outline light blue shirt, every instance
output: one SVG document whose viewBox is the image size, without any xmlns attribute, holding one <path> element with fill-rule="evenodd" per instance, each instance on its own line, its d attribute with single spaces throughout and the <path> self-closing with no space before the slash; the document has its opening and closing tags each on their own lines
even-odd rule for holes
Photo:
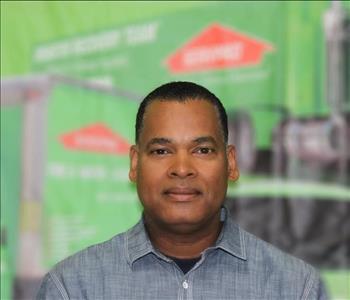
<svg viewBox="0 0 350 300">
<path fill-rule="evenodd" d="M 274 247 L 240 228 L 227 214 L 227 210 L 223 208 L 222 215 L 224 222 L 223 228 L 215 245 L 203 251 L 201 258 L 189 272 L 184 275 L 180 268 L 170 259 L 162 254 L 154 248 L 147 234 L 142 220 L 126 232 L 117 235 L 110 240 L 83 250 L 59 263 L 45 276 L 37 295 L 37 299 L 159 299 L 211 299 L 215 300 L 226 299 L 328 299 L 318 274 L 313 267 L 298 259 L 282 252 Z"/>
</svg>

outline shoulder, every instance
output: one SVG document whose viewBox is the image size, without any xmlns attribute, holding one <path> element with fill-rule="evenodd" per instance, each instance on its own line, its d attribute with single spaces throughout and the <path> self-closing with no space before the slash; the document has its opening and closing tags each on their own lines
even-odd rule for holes
<svg viewBox="0 0 350 300">
<path fill-rule="evenodd" d="M 62 261 L 57 264 L 52 270 L 59 273 L 70 271 L 79 271 L 91 268 L 95 268 L 98 266 L 102 268 L 118 261 L 122 260 L 125 255 L 125 233 L 121 233 L 106 241 L 101 243 L 90 246 L 68 257 Z"/>
<path fill-rule="evenodd" d="M 93 245 L 74 254 L 68 257 L 57 264 L 45 275 L 39 288 L 37 295 L 37 299 L 66 299 L 73 294 L 78 298 L 80 297 L 79 292 L 85 290 L 89 284 L 94 284 L 110 273 L 115 272 L 116 268 L 126 268 L 125 249 L 125 232 L 115 236 L 109 240 L 98 244 Z"/>
<path fill-rule="evenodd" d="M 288 254 L 240 228 L 241 234 L 243 238 L 246 254 L 247 262 L 251 271 L 256 273 L 256 275 L 263 277 L 268 287 L 268 283 L 274 283 L 274 289 L 292 289 L 299 292 L 301 299 L 320 299 L 327 298 L 319 274 L 314 267 L 298 258 Z"/>
<path fill-rule="evenodd" d="M 286 253 L 269 243 L 264 241 L 252 234 L 240 228 L 240 231 L 243 237 L 247 260 L 250 260 L 255 263 L 259 264 L 259 263 L 266 267 L 277 269 L 281 269 L 286 272 L 300 271 L 307 272 L 315 269 L 312 266 L 306 263 L 302 260 Z"/>
</svg>

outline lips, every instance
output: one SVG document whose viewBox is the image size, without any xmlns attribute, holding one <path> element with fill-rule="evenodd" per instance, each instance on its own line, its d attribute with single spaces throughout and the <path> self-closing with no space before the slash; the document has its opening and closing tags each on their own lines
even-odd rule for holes
<svg viewBox="0 0 350 300">
<path fill-rule="evenodd" d="M 173 187 L 168 189 L 167 189 L 164 191 L 164 195 L 168 196 L 173 199 L 177 201 L 183 202 L 186 201 L 190 201 L 197 196 L 201 194 L 201 193 L 198 189 L 186 187 Z"/>
</svg>

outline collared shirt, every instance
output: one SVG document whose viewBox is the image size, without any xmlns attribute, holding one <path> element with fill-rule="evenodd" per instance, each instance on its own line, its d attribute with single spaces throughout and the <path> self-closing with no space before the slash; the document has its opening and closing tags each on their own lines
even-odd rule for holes
<svg viewBox="0 0 350 300">
<path fill-rule="evenodd" d="M 110 240 L 90 247 L 64 260 L 54 267 L 44 278 L 37 295 L 37 299 L 160 299 L 212 299 L 216 300 L 225 299 L 328 299 L 317 272 L 311 266 L 296 258 L 284 253 L 240 228 L 228 215 L 225 208 L 221 213 L 225 223 L 215 245 L 202 252 L 201 258 L 188 273 L 184 274 L 178 266 L 169 258 L 162 254 L 154 248 L 147 234 L 142 220 L 129 230 L 114 237 Z"/>
</svg>

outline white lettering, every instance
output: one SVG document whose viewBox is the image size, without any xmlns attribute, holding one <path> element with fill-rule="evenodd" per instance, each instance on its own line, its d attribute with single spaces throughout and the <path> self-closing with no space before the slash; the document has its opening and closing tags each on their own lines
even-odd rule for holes
<svg viewBox="0 0 350 300">
<path fill-rule="evenodd" d="M 237 43 L 233 43 L 209 47 L 209 46 L 198 47 L 191 49 L 184 53 L 183 60 L 185 66 L 190 67 L 200 64 L 204 64 L 213 63 L 219 60 L 223 60 L 236 61 L 240 60 L 242 56 L 244 47 L 243 43 L 239 42 L 235 42 Z"/>
<path fill-rule="evenodd" d="M 130 26 L 125 29 L 126 39 L 126 41 L 127 45 L 134 45 L 148 43 L 152 42 L 156 39 L 157 35 L 158 27 L 159 24 L 155 22 L 151 23 L 150 23 L 142 25 L 138 25 Z"/>
<path fill-rule="evenodd" d="M 140 25 L 131 25 L 122 30 L 118 29 L 106 31 L 90 35 L 89 36 L 77 37 L 49 44 L 40 46 L 35 50 L 33 59 L 36 62 L 42 63 L 64 58 L 71 56 L 76 56 L 95 53 L 119 47 L 123 42 L 127 45 L 134 45 L 147 43 L 151 43 L 156 39 L 159 25 L 158 22 L 153 22 Z M 125 40 L 123 41 L 121 31 L 124 35 Z"/>
</svg>

